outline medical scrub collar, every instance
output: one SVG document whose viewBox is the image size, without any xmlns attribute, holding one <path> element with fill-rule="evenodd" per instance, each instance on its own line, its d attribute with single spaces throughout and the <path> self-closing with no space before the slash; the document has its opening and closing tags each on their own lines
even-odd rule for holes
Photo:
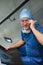
<svg viewBox="0 0 43 65">
<path fill-rule="evenodd" d="M 30 33 L 30 30 L 28 30 L 22 29 L 22 32 L 28 34 L 26 33 Z"/>
</svg>

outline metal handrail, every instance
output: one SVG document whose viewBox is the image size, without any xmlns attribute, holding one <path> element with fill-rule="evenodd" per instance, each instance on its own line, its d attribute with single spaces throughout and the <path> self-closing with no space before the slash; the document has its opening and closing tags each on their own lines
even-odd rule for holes
<svg viewBox="0 0 43 65">
<path fill-rule="evenodd" d="M 23 6 L 30 0 L 26 0 L 22 3 L 13 11 L 6 17 L 0 22 L 0 25 L 3 23 L 8 19 L 16 12 Z"/>
</svg>

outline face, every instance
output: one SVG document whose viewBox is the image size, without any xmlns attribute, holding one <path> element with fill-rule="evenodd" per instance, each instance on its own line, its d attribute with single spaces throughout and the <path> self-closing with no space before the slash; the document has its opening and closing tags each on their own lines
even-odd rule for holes
<svg viewBox="0 0 43 65">
<path fill-rule="evenodd" d="M 30 28 L 30 20 L 32 19 L 25 17 L 21 19 L 21 26 L 24 28 L 22 29 L 29 30 Z"/>
</svg>

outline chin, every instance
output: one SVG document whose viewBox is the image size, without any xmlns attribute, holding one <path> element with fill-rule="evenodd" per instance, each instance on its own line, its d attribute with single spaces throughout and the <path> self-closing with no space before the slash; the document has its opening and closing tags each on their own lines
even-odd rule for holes
<svg viewBox="0 0 43 65">
<path fill-rule="evenodd" d="M 25 30 L 30 30 L 30 28 L 25 28 Z"/>
<path fill-rule="evenodd" d="M 29 30 L 29 28 L 24 28 L 25 30 Z"/>
<path fill-rule="evenodd" d="M 23 29 L 28 30 L 30 30 L 30 27 L 23 27 Z"/>
</svg>

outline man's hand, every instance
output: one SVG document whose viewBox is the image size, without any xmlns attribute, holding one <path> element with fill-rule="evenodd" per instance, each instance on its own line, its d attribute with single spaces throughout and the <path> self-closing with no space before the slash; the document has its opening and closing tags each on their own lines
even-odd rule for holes
<svg viewBox="0 0 43 65">
<path fill-rule="evenodd" d="M 10 46 L 9 46 L 4 49 L 8 50 L 10 49 Z"/>
<path fill-rule="evenodd" d="M 30 29 L 34 28 L 35 24 L 37 21 L 35 19 L 35 21 L 31 19 L 30 22 Z"/>
</svg>

